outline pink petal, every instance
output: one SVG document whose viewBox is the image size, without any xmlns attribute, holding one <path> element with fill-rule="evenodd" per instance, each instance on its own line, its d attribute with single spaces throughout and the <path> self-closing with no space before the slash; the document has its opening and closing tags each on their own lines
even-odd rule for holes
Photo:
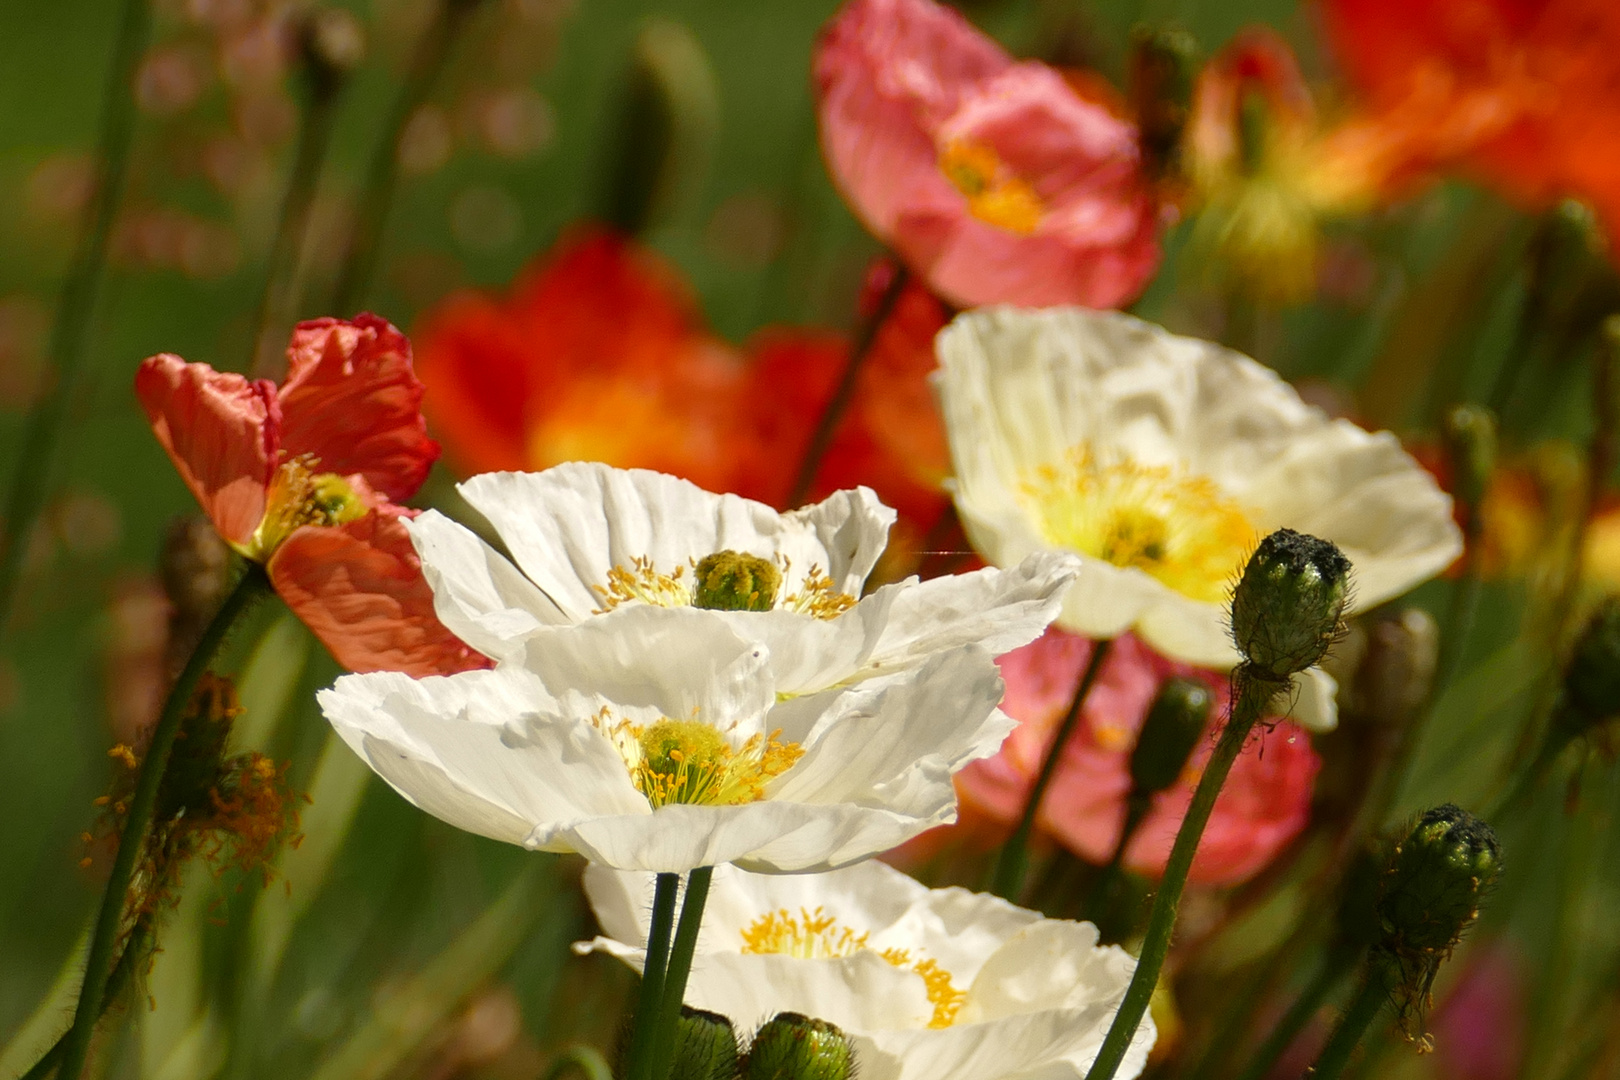
<svg viewBox="0 0 1620 1080">
<path fill-rule="evenodd" d="M 275 386 L 263 380 L 251 382 L 239 374 L 217 372 L 205 363 L 188 363 L 174 354 L 160 354 L 142 361 L 135 379 L 135 391 L 162 446 L 221 536 L 232 543 L 243 543 L 252 535 L 264 515 L 267 490 L 277 464 L 279 413 Z"/>
<path fill-rule="evenodd" d="M 386 507 L 340 527 L 301 527 L 279 546 L 267 566 L 273 585 L 291 610 L 303 620 L 343 666 L 355 672 L 400 671 L 417 678 L 491 666 L 489 661 L 453 635 L 435 616 L 431 594 L 397 508 Z"/>
<path fill-rule="evenodd" d="M 282 447 L 288 456 L 310 453 L 319 459 L 318 470 L 345 475 L 360 473 L 373 488 L 398 502 L 416 493 L 440 449 L 428 436 L 420 408 L 423 389 L 413 372 L 410 343 L 401 332 L 380 317 L 363 313 L 351 321 L 328 318 L 301 323 L 294 331 L 288 347 L 289 369 L 279 395 L 283 412 Z"/>
</svg>

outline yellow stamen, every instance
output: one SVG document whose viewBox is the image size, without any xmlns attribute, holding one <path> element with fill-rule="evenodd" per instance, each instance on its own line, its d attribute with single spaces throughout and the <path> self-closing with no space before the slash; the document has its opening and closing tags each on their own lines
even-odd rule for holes
<svg viewBox="0 0 1620 1080">
<path fill-rule="evenodd" d="M 693 597 L 689 584 L 683 580 L 687 567 L 677 567 L 672 574 L 662 574 L 655 570 L 649 558 L 637 556 L 629 568 L 617 566 L 609 570 L 607 585 L 592 587 L 603 598 L 603 608 L 595 609 L 594 614 L 603 614 L 627 602 L 640 602 L 662 607 L 678 607 L 691 606 Z"/>
<path fill-rule="evenodd" d="M 1042 466 L 1023 486 L 1023 492 L 1049 542 L 1120 566 L 1140 569 L 1182 594 L 1205 602 L 1221 602 L 1258 537 L 1256 530 L 1240 507 L 1206 477 L 1190 475 L 1170 467 L 1144 465 L 1127 459 L 1103 465 L 1083 446 L 1075 448 L 1061 466 Z"/>
<path fill-rule="evenodd" d="M 945 175 L 967 200 L 970 214 L 989 224 L 1019 235 L 1031 235 L 1038 227 L 1045 210 L 1042 199 L 1030 184 L 1007 169 L 993 149 L 981 143 L 963 139 L 955 139 L 948 143 L 940 155 L 939 166 Z"/>
<path fill-rule="evenodd" d="M 678 567 L 671 573 L 658 572 L 648 557 L 635 557 L 629 567 L 617 566 L 609 570 L 606 586 L 592 586 L 604 603 L 593 614 L 603 614 L 626 603 L 637 602 L 663 607 L 707 606 L 726 607 L 698 594 L 710 577 L 718 559 L 724 556 L 748 559 L 755 563 L 764 561 L 751 556 L 739 556 L 734 552 L 720 552 L 689 564 L 695 573 L 688 575 L 686 566 Z M 779 554 L 773 567 L 776 581 L 755 566 L 752 572 L 759 574 L 762 585 L 745 604 L 737 604 L 735 610 L 787 610 L 821 619 L 833 619 L 855 605 L 856 598 L 840 591 L 819 566 L 812 565 L 798 591 L 776 600 L 778 582 L 786 578 L 791 562 Z"/>
<path fill-rule="evenodd" d="M 649 725 L 636 725 L 626 721 L 614 723 L 605 708 L 592 722 L 609 737 L 625 762 L 633 783 L 654 809 L 671 804 L 722 806 L 743 804 L 764 799 L 767 782 L 790 769 L 805 753 L 799 744 L 780 742 L 780 730 L 767 737 L 753 735 L 739 748 L 733 746 L 717 728 L 696 719 L 683 721 L 664 719 Z"/>
<path fill-rule="evenodd" d="M 832 619 L 856 605 L 856 598 L 838 590 L 830 577 L 824 573 L 818 565 L 812 565 L 798 591 L 786 597 L 780 605 L 785 609 L 823 619 Z"/>
<path fill-rule="evenodd" d="M 309 455 L 301 455 L 281 463 L 272 481 L 268 495 L 265 514 L 253 536 L 244 544 L 234 546 L 245 556 L 256 561 L 265 562 L 291 533 L 305 525 L 334 526 L 363 517 L 367 511 L 366 505 L 346 479 L 336 474 L 315 472 L 317 460 Z"/>
<path fill-rule="evenodd" d="M 869 933 L 858 933 L 818 907 L 813 910 L 802 908 L 796 917 L 786 909 L 765 913 L 741 931 L 743 953 L 784 955 L 807 959 L 824 959 L 846 957 L 869 949 Z M 935 1028 L 951 1027 L 966 998 L 966 993 L 955 987 L 949 973 L 931 959 L 913 959 L 910 950 L 891 948 L 878 951 L 881 958 L 895 967 L 912 972 L 922 978 L 927 996 L 935 1010 L 928 1026 Z"/>
</svg>

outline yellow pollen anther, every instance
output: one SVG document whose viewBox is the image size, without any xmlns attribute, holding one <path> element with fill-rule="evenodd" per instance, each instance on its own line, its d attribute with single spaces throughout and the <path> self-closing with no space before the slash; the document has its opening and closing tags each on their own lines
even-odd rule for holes
<svg viewBox="0 0 1620 1080">
<path fill-rule="evenodd" d="M 317 461 L 312 455 L 301 455 L 282 462 L 271 482 L 264 516 L 254 534 L 245 544 L 233 545 L 245 556 L 259 562 L 266 562 L 281 543 L 297 529 L 306 525 L 334 526 L 361 518 L 367 513 L 367 506 L 349 482 L 337 474 L 316 472 Z"/>
<path fill-rule="evenodd" d="M 1045 211 L 1043 200 L 1030 184 L 1007 169 L 993 149 L 984 144 L 964 139 L 954 139 L 946 145 L 940 156 L 939 165 L 945 175 L 967 200 L 970 214 L 987 223 L 1019 235 L 1030 235 L 1036 230 Z"/>
<path fill-rule="evenodd" d="M 615 724 L 605 708 L 591 722 L 607 735 L 624 760 L 634 785 L 654 809 L 671 804 L 723 806 L 738 805 L 763 799 L 767 782 L 791 768 L 805 753 L 799 744 L 780 742 L 780 730 L 766 737 L 756 734 L 735 748 L 717 728 L 698 720 L 662 720 L 649 725 L 636 725 L 624 720 Z"/>
<path fill-rule="evenodd" d="M 1062 465 L 1040 467 L 1021 489 L 1049 542 L 1124 567 L 1138 568 L 1181 594 L 1210 603 L 1224 601 L 1232 579 L 1254 546 L 1258 533 L 1240 507 L 1205 477 L 1188 475 L 1170 467 L 1142 465 L 1129 459 L 1103 465 L 1083 445 L 1072 450 Z"/>
<path fill-rule="evenodd" d="M 797 916 L 783 908 L 761 916 L 741 931 L 743 953 L 785 955 L 805 959 L 825 959 L 846 957 L 870 949 L 868 933 L 858 933 L 818 907 L 813 910 L 802 908 Z M 913 972 L 923 980 L 927 997 L 935 1010 L 928 1026 L 935 1028 L 951 1027 L 966 998 L 966 993 L 955 987 L 949 973 L 931 959 L 913 959 L 909 949 L 890 948 L 878 951 L 881 958 L 895 967 Z"/>
<path fill-rule="evenodd" d="M 592 612 L 600 615 L 627 603 L 637 602 L 663 607 L 697 606 L 733 610 L 787 610 L 821 619 L 833 619 L 856 604 L 856 598 L 837 589 L 833 581 L 818 566 L 812 565 L 796 592 L 780 598 L 781 582 L 786 580 L 791 564 L 786 556 L 778 555 L 772 564 L 757 557 L 724 550 L 666 574 L 657 570 L 648 557 L 636 556 L 628 567 L 616 566 L 608 571 L 606 585 L 592 587 L 604 604 Z M 720 595 L 728 589 L 736 590 L 737 569 L 746 562 L 749 576 L 755 579 L 742 600 Z M 716 586 L 722 571 L 731 575 Z"/>
</svg>

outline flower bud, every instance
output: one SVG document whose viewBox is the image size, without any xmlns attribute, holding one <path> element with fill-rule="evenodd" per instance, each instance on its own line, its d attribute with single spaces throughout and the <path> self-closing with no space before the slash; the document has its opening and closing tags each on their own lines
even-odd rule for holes
<svg viewBox="0 0 1620 1080">
<path fill-rule="evenodd" d="M 725 549 L 705 557 L 697 563 L 693 602 L 696 607 L 714 610 L 735 610 L 766 611 L 772 609 L 781 583 L 781 572 L 775 564 L 761 557 Z"/>
<path fill-rule="evenodd" d="M 1471 513 L 1482 503 L 1494 472 L 1497 446 L 1497 419 L 1492 411 L 1482 406 L 1465 403 L 1454 408 L 1445 416 L 1444 433 L 1446 452 L 1454 474 L 1454 484 L 1457 497 Z"/>
<path fill-rule="evenodd" d="M 1428 699 L 1433 683 L 1438 659 L 1439 629 L 1434 617 L 1421 608 L 1412 607 L 1366 621 L 1364 655 L 1350 683 L 1350 711 L 1380 726 L 1404 727 Z"/>
<path fill-rule="evenodd" d="M 1231 621 L 1234 641 L 1251 675 L 1279 683 L 1319 662 L 1341 631 L 1343 611 L 1348 598 L 1351 563 L 1333 543 L 1283 528 L 1266 537 L 1248 561 L 1232 598 Z"/>
<path fill-rule="evenodd" d="M 325 7 L 309 12 L 300 29 L 300 49 L 312 87 L 317 96 L 328 95 L 336 91 L 347 77 L 364 62 L 365 38 L 363 26 L 353 14 L 340 8 Z"/>
<path fill-rule="evenodd" d="M 1564 675 L 1563 687 L 1564 723 L 1576 728 L 1572 734 L 1620 714 L 1620 596 L 1610 596 L 1601 602 L 1585 624 L 1575 645 Z"/>
<path fill-rule="evenodd" d="M 1489 825 L 1451 803 L 1425 812 L 1405 839 L 1394 849 L 1384 876 L 1378 907 L 1386 947 L 1398 953 L 1415 951 L 1441 955 L 1448 953 L 1477 915 L 1480 898 L 1494 883 L 1500 870 L 1501 856 L 1498 839 Z"/>
<path fill-rule="evenodd" d="M 1134 793 L 1152 794 L 1165 790 L 1176 781 L 1206 728 L 1214 696 L 1206 683 L 1194 678 L 1177 676 L 1166 679 L 1160 686 L 1145 718 L 1129 763 Z"/>
<path fill-rule="evenodd" d="M 1144 160 L 1151 173 L 1161 175 L 1173 171 L 1177 147 L 1189 114 L 1197 56 L 1197 45 L 1191 34 L 1179 27 L 1138 27 L 1132 35 L 1128 77 L 1128 96 L 1137 120 Z"/>
<path fill-rule="evenodd" d="M 766 1022 L 755 1035 L 746 1060 L 743 1074 L 746 1080 L 848 1080 L 854 1072 L 854 1055 L 851 1043 L 841 1030 L 832 1024 L 796 1013 L 782 1012 Z"/>
<path fill-rule="evenodd" d="M 739 1067 L 739 1050 L 734 1030 L 730 1021 L 721 1014 L 683 1006 L 676 1026 L 672 1066 L 667 1080 L 736 1080 Z"/>
</svg>

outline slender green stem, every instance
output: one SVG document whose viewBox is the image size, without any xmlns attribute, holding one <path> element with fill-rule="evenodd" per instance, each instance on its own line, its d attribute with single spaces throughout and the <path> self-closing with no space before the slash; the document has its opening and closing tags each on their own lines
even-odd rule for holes
<svg viewBox="0 0 1620 1080">
<path fill-rule="evenodd" d="M 1094 642 L 1091 654 L 1073 699 L 1042 761 L 1041 768 L 1026 800 L 1019 822 L 1001 849 L 994 872 L 991 892 L 1015 903 L 1022 891 L 1028 864 L 1028 845 L 1040 806 L 1049 787 L 1064 749 L 1077 727 L 1083 706 L 1095 682 L 1112 645 L 1112 639 L 1101 639 Z"/>
<path fill-rule="evenodd" d="M 125 0 L 103 95 L 102 126 L 97 153 L 97 173 L 86 224 L 60 293 L 50 344 L 51 380 L 28 418 L 0 531 L 0 632 L 8 623 L 32 529 L 50 492 L 51 468 L 67 417 L 68 407 L 80 383 L 114 219 L 125 188 L 135 119 L 132 85 L 134 70 L 149 36 L 151 17 L 149 0 Z"/>
<path fill-rule="evenodd" d="M 1250 731 L 1281 686 L 1254 677 L 1241 666 L 1234 675 L 1233 706 L 1228 720 L 1205 767 L 1169 855 L 1162 880 L 1153 900 L 1141 953 L 1123 999 L 1086 1080 L 1112 1080 L 1149 1005 L 1170 946 L 1182 893 L 1199 843 L 1218 794 Z"/>
<path fill-rule="evenodd" d="M 567 1048 L 559 1053 L 544 1075 L 544 1080 L 558 1080 L 571 1070 L 576 1071 L 589 1080 L 613 1080 L 611 1069 L 599 1051 L 592 1047 L 581 1045 Z"/>
<path fill-rule="evenodd" d="M 1327 998 L 1353 968 L 1358 957 L 1352 949 L 1333 949 L 1324 959 L 1320 968 L 1255 1052 L 1248 1065 L 1239 1076 L 1239 1080 L 1264 1080 L 1284 1053 L 1293 1043 Z"/>
<path fill-rule="evenodd" d="M 333 310 L 346 316 L 363 303 L 372 280 L 398 177 L 399 142 L 407 125 L 429 94 L 453 47 L 481 0 L 442 0 L 433 19 L 420 37 L 403 81 L 382 126 L 382 137 L 373 153 L 359 201 L 359 212 L 335 289 Z"/>
<path fill-rule="evenodd" d="M 100 1009 L 104 1013 L 122 994 L 131 982 L 137 965 L 142 958 L 147 955 L 147 947 L 150 943 L 150 928 L 141 927 L 131 934 L 119 959 L 108 977 Z M 37 1062 L 17 1080 L 43 1080 L 53 1072 L 61 1060 L 67 1037 L 65 1032 Z"/>
<path fill-rule="evenodd" d="M 196 686 L 235 623 L 269 588 L 268 578 L 258 564 L 250 564 L 211 621 L 169 693 L 140 764 L 135 789 L 129 801 L 125 823 L 94 926 L 83 981 L 72 1026 L 65 1037 L 60 1075 L 63 1080 L 77 1080 L 83 1071 L 93 1031 L 103 1007 L 131 880 L 157 800 L 180 724 Z"/>
<path fill-rule="evenodd" d="M 663 993 L 680 878 L 675 873 L 661 873 L 657 875 L 641 984 L 624 1072 L 625 1080 L 650 1080 L 655 1039 L 661 1016 Z"/>
<path fill-rule="evenodd" d="M 1389 1001 L 1389 991 L 1383 966 L 1376 960 L 1370 960 L 1367 975 L 1351 1004 L 1309 1074 L 1313 1080 L 1337 1080 L 1366 1031 Z"/>
<path fill-rule="evenodd" d="M 903 264 L 897 264 L 892 278 L 872 314 L 862 323 L 837 385 L 822 412 L 808 442 L 793 485 L 786 501 L 787 507 L 797 507 L 805 501 L 841 422 L 853 401 L 861 373 L 870 355 L 878 333 L 893 311 L 907 284 L 909 273 Z"/>
<path fill-rule="evenodd" d="M 682 908 L 665 974 L 662 1003 L 651 1056 L 653 1073 L 650 1080 L 664 1080 L 673 1062 L 675 1035 L 713 872 L 713 867 L 698 867 L 688 874 Z"/>
<path fill-rule="evenodd" d="M 1113 902 L 1112 894 L 1121 877 L 1125 853 L 1152 806 L 1152 795 L 1133 789 L 1127 796 L 1125 816 L 1121 832 L 1108 860 L 1090 886 L 1081 910 L 1082 918 L 1093 922 L 1106 931 L 1104 924 L 1111 921 Z M 1115 939 L 1106 935 L 1103 940 L 1110 941 Z"/>
<path fill-rule="evenodd" d="M 298 299 L 298 270 L 307 239 L 310 214 L 317 185 L 329 145 L 343 82 L 328 71 L 312 70 L 308 73 L 309 97 L 302 114 L 300 132 L 276 230 L 267 262 L 265 281 L 253 326 L 254 370 L 256 374 L 272 376 L 281 332 L 296 310 Z M 306 58 L 306 64 L 313 68 L 321 62 Z"/>
</svg>

